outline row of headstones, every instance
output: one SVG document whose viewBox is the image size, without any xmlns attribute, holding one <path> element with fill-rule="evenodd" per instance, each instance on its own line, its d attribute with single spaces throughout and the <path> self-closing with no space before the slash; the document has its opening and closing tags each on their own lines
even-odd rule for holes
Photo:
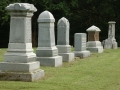
<svg viewBox="0 0 120 90">
<path fill-rule="evenodd" d="M 96 52 L 100 53 L 103 52 L 103 46 L 102 46 L 100 41 L 99 40 L 99 33 L 100 29 L 98 27 L 94 26 L 91 27 L 87 29 L 88 33 L 88 37 L 87 48 L 86 45 L 86 34 L 84 33 L 76 33 L 74 39 L 75 43 L 75 48 L 74 52 L 75 53 L 71 52 L 71 47 L 69 44 L 69 22 L 65 17 L 61 18 L 58 22 L 57 41 L 57 45 L 55 45 L 54 26 L 55 19 L 51 13 L 47 11 L 42 12 L 39 16 L 38 19 L 38 27 L 39 31 L 38 38 L 38 47 L 36 51 L 36 54 L 34 53 L 33 52 L 31 40 L 31 17 L 33 16 L 33 12 L 37 11 L 37 10 L 32 4 L 24 3 L 14 3 L 16 4 L 11 4 L 5 8 L 10 12 L 11 17 L 10 30 L 10 36 L 8 48 L 7 52 L 4 56 L 4 60 L 0 64 L 0 79 L 3 80 L 16 80 L 29 81 L 33 81 L 38 79 L 44 76 L 44 70 L 40 70 L 40 65 L 47 66 L 55 66 L 53 67 L 61 66 L 63 61 L 67 61 L 68 62 L 73 61 L 75 56 L 77 57 L 81 57 L 82 58 L 90 56 L 90 52 Z"/>
</svg>

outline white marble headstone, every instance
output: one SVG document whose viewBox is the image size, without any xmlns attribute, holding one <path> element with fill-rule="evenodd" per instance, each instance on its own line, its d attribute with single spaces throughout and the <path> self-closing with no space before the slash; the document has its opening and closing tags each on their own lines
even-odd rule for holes
<svg viewBox="0 0 120 90">
<path fill-rule="evenodd" d="M 58 66 L 61 66 L 62 64 L 62 57 L 60 56 L 58 56 L 58 50 L 55 45 L 55 37 L 54 28 L 54 24 L 55 20 L 52 14 L 48 11 L 45 11 L 41 13 L 38 18 L 38 30 L 39 28 L 38 32 L 39 30 L 38 37 L 38 47 L 36 51 L 37 59 L 39 62 L 40 60 L 40 64 L 44 66 L 56 66 L 54 67 Z"/>
<path fill-rule="evenodd" d="M 68 20 L 64 17 L 63 17 L 58 21 L 57 28 L 58 28 L 57 33 L 58 33 L 57 36 L 57 45 L 69 45 L 69 29 L 70 25 Z"/>
<path fill-rule="evenodd" d="M 75 33 L 75 51 L 82 51 L 86 50 L 86 36 L 87 38 L 86 33 Z"/>
<path fill-rule="evenodd" d="M 82 58 L 90 56 L 90 51 L 86 50 L 86 37 L 87 39 L 86 33 L 75 33 L 74 36 L 74 52 L 76 57 L 78 57 Z"/>
<path fill-rule="evenodd" d="M 0 76 L 2 75 L 4 77 L 0 77 L 0 81 L 1 80 L 13 80 L 30 81 L 34 81 L 44 76 L 44 70 L 41 70 L 40 68 L 40 64 L 37 60 L 36 62 L 36 54 L 34 53 L 33 52 L 31 40 L 31 17 L 32 17 L 34 12 L 37 11 L 33 4 L 25 3 L 13 3 L 15 4 L 10 4 L 10 5 L 6 7 L 6 11 L 7 9 L 10 13 L 11 18 L 10 27 L 10 35 L 8 48 L 6 53 L 5 53 L 3 62 L 0 63 Z"/>
<path fill-rule="evenodd" d="M 68 20 L 64 17 L 63 17 L 60 19 L 59 20 L 57 24 L 57 46 L 59 55 L 63 57 L 63 61 L 69 62 L 74 60 L 74 53 L 71 52 L 71 46 L 69 44 L 69 35 L 70 25 Z"/>
</svg>

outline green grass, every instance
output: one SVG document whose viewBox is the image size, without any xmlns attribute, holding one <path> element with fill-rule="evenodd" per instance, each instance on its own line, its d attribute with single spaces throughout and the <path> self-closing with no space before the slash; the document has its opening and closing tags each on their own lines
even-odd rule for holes
<svg viewBox="0 0 120 90">
<path fill-rule="evenodd" d="M 34 82 L 30 82 L 12 81 L 0 81 L 0 90 L 120 90 L 120 48 L 118 49 L 108 49 L 104 50 L 104 52 L 99 54 L 97 53 L 93 53 L 90 57 L 82 59 L 76 58 L 76 60 L 72 62 L 68 63 L 65 63 L 65 61 L 61 67 L 45 67 L 41 66 L 40 68 L 44 70 L 45 70 L 45 74 L 44 78 Z M 6 49 L 1 49 L 0 52 L 0 61 L 4 60 L 3 59 L 3 55 L 6 51 Z"/>
</svg>

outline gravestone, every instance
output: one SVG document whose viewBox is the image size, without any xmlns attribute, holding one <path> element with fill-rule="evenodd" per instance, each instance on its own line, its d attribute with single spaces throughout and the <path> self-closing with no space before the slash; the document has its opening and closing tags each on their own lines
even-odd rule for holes
<svg viewBox="0 0 120 90">
<path fill-rule="evenodd" d="M 0 63 L 0 80 L 13 80 L 30 81 L 34 81 L 44 76 L 44 70 L 42 70 L 40 69 L 40 65 L 39 61 L 36 61 L 36 54 L 34 53 L 33 52 L 31 40 L 31 17 L 33 16 L 33 12 L 37 11 L 33 4 L 23 3 L 13 3 L 15 4 L 10 4 L 10 5 L 6 7 L 6 11 L 7 9 L 10 13 L 11 18 L 10 27 L 10 36 L 8 48 L 6 54 L 5 53 L 3 62 Z"/>
<path fill-rule="evenodd" d="M 74 53 L 71 52 L 71 46 L 69 44 L 69 21 L 65 18 L 64 17 L 62 18 L 58 21 L 57 28 L 57 42 L 58 54 L 63 57 L 63 61 L 65 62 L 69 62 L 74 60 Z"/>
<path fill-rule="evenodd" d="M 115 38 L 115 23 L 117 22 L 111 21 L 107 23 L 109 23 L 108 37 L 108 38 L 103 41 L 103 45 L 105 49 L 111 49 L 109 48 L 113 49 L 117 49 L 118 46 Z"/>
<path fill-rule="evenodd" d="M 76 57 L 78 57 L 82 58 L 90 56 L 90 51 L 86 50 L 86 36 L 87 38 L 86 33 L 75 33 L 74 36 L 74 52 Z"/>
<path fill-rule="evenodd" d="M 99 40 L 99 33 L 101 30 L 97 27 L 93 25 L 92 27 L 91 25 L 91 27 L 87 29 L 88 35 L 87 49 L 88 50 L 91 52 L 93 52 L 102 53 L 103 51 L 103 46 L 102 46 L 100 41 Z"/>
<path fill-rule="evenodd" d="M 48 11 L 45 11 L 41 13 L 38 18 L 38 27 L 39 31 L 38 36 L 38 47 L 36 51 L 37 59 L 37 61 L 40 61 L 40 65 L 45 66 L 55 66 L 53 67 L 61 66 L 62 64 L 62 56 L 58 56 L 58 50 L 55 45 L 55 41 L 54 30 L 54 24 L 55 20 L 52 14 Z"/>
</svg>

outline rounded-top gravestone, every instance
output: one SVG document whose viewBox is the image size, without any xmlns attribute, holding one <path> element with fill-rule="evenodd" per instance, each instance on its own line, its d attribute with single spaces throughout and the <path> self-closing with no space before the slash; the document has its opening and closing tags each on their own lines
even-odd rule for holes
<svg viewBox="0 0 120 90">
<path fill-rule="evenodd" d="M 57 28 L 58 28 L 57 33 L 58 33 L 57 36 L 57 45 L 69 45 L 69 26 L 70 28 L 69 21 L 64 17 L 63 17 L 58 21 Z"/>
<path fill-rule="evenodd" d="M 69 44 L 69 31 L 70 27 L 69 29 L 70 26 L 69 21 L 64 17 L 63 17 L 58 21 L 57 26 L 57 46 L 59 55 L 63 57 L 63 61 L 69 62 L 74 60 L 74 53 L 71 52 L 71 46 Z"/>
<path fill-rule="evenodd" d="M 54 24 L 55 20 L 52 14 L 48 11 L 44 11 L 39 15 L 38 20 L 38 30 L 39 28 L 38 33 L 38 47 L 36 51 L 37 59 L 39 62 L 40 60 L 40 64 L 44 66 L 55 66 L 55 67 L 63 65 L 62 64 L 62 57 L 60 56 L 58 56 L 58 50 L 55 45 L 55 41 L 54 28 Z"/>
<path fill-rule="evenodd" d="M 38 19 L 38 22 L 55 22 L 54 16 L 48 11 L 47 10 L 43 12 L 39 15 Z"/>
</svg>

